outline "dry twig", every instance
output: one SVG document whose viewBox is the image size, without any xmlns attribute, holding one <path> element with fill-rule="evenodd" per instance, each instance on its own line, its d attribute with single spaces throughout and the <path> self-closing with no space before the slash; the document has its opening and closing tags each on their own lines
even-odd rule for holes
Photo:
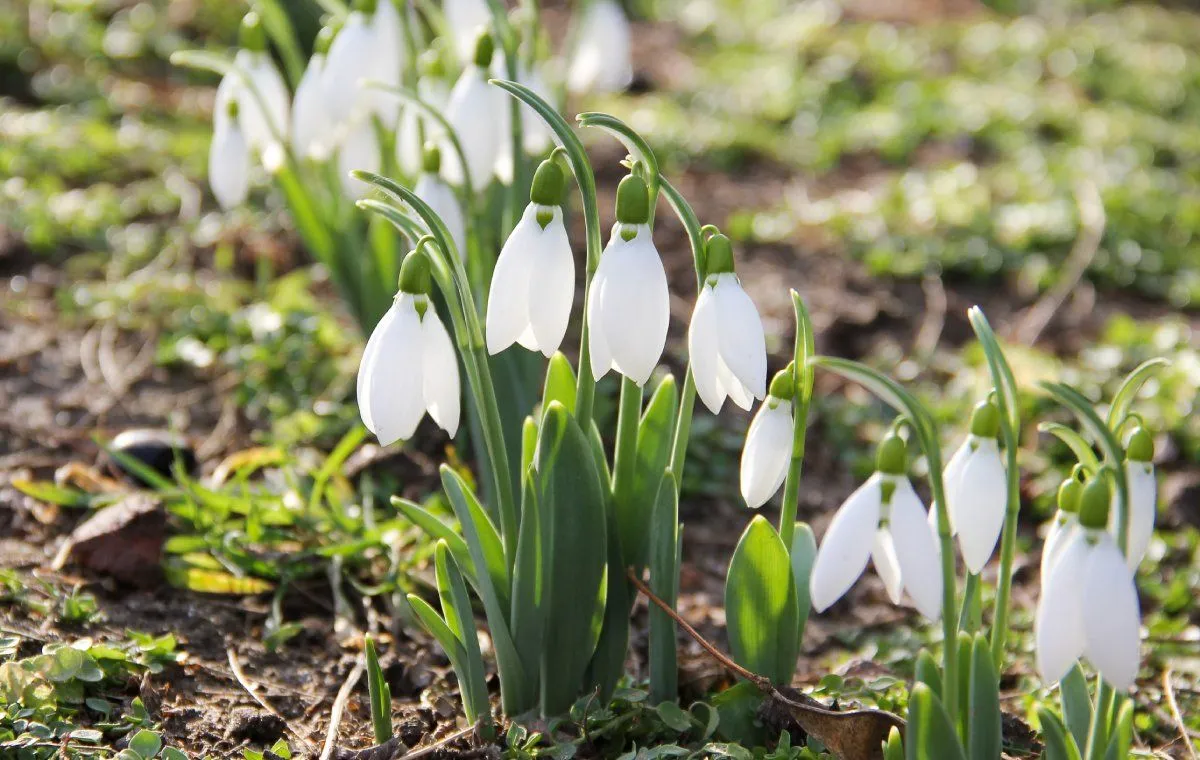
<svg viewBox="0 0 1200 760">
<path fill-rule="evenodd" d="M 227 647 L 227 657 L 231 672 L 239 684 L 254 700 L 268 712 L 283 721 L 290 733 L 303 744 L 309 752 L 315 751 L 315 746 L 307 737 L 291 727 L 284 716 L 263 696 L 258 693 L 258 685 L 251 682 L 242 669 L 235 652 L 232 647 Z"/>
<path fill-rule="evenodd" d="M 1168 668 L 1163 674 L 1162 680 L 1164 692 L 1171 715 L 1179 730 L 1181 739 L 1192 760 L 1198 760 L 1197 751 L 1192 741 L 1187 727 L 1179 708 L 1171 678 L 1173 672 Z"/>
<path fill-rule="evenodd" d="M 337 694 L 331 713 L 330 722 L 324 746 L 320 754 L 320 760 L 330 760 L 336 748 L 337 733 L 348 701 L 355 687 L 365 671 L 366 666 L 365 658 L 360 658 Z"/>
</svg>

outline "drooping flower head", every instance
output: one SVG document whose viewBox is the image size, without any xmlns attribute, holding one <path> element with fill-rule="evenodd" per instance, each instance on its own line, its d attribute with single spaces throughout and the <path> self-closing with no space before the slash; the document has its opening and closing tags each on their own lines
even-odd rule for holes
<svg viewBox="0 0 1200 760">
<path fill-rule="evenodd" d="M 265 34 L 258 14 L 252 11 L 243 17 L 239 40 L 241 46 L 234 59 L 235 70 L 223 77 L 216 94 L 215 114 L 227 113 L 230 101 L 237 101 L 237 117 L 242 131 L 250 147 L 260 158 L 268 171 L 274 171 L 284 155 L 280 142 L 288 140 L 291 95 L 281 74 L 267 51 Z"/>
<path fill-rule="evenodd" d="M 324 102 L 332 121 L 349 129 L 366 115 L 373 98 L 367 95 L 361 85 L 364 79 L 384 79 L 379 70 L 379 48 L 372 22 L 378 8 L 379 0 L 356 0 L 353 10 L 347 15 L 341 29 L 333 39 L 328 51 L 324 77 Z"/>
<path fill-rule="evenodd" d="M 575 46 L 567 76 L 568 89 L 574 93 L 594 92 L 602 94 L 624 90 L 632 82 L 632 33 L 625 12 L 615 0 L 592 0 L 585 5 L 575 31 Z"/>
<path fill-rule="evenodd" d="M 448 136 L 443 141 L 443 174 L 450 184 L 463 184 L 464 176 L 469 177 L 472 187 L 477 190 L 483 189 L 492 177 L 499 154 L 502 130 L 498 126 L 503 115 L 502 92 L 488 84 L 488 73 L 495 51 L 494 41 L 491 34 L 485 30 L 478 36 L 473 63 L 465 68 L 451 91 L 445 112 L 446 120 L 457 136 L 464 152 L 467 166 L 463 167 L 457 155 L 450 146 Z"/>
<path fill-rule="evenodd" d="M 593 375 L 598 380 L 613 369 L 642 386 L 648 380 L 663 353 L 669 321 L 669 295 L 665 271 L 659 254 L 652 240 L 648 189 L 644 180 L 635 174 L 624 178 L 618 187 L 616 210 L 617 219 L 592 281 L 587 306 L 590 358 Z"/>
<path fill-rule="evenodd" d="M 565 173 L 553 157 L 542 162 L 535 173 L 530 194 L 530 202 L 503 247 L 496 264 L 490 289 L 486 322 L 488 353 L 496 354 L 517 342 L 528 349 L 552 356 L 561 343 L 568 325 L 575 286 L 575 266 L 561 206 L 565 188 Z"/>
<path fill-rule="evenodd" d="M 455 51 L 459 59 L 465 63 L 472 60 L 475 50 L 476 41 L 481 27 L 487 27 L 492 20 L 491 13 L 486 0 L 443 0 L 443 12 Z"/>
<path fill-rule="evenodd" d="M 431 287 L 430 263 L 424 249 L 418 248 L 405 258 L 399 277 L 399 290 L 390 308 L 373 331 L 364 352 L 357 379 L 357 396 L 363 423 L 384 445 L 411 438 L 426 411 L 439 426 L 452 436 L 457 432 L 460 415 L 460 385 L 458 365 L 452 342 L 430 299 Z"/>
<path fill-rule="evenodd" d="M 248 194 L 251 156 L 249 145 L 238 119 L 238 103 L 234 98 L 225 103 L 224 111 L 214 114 L 214 129 L 209 156 L 209 182 L 212 192 L 223 210 L 229 210 L 244 203 Z"/>
<path fill-rule="evenodd" d="M 1107 526 L 1111 495 L 1106 473 L 1102 471 L 1090 479 L 1080 493 L 1079 526 L 1067 538 L 1043 583 L 1035 621 L 1036 657 L 1039 673 L 1047 683 L 1058 682 L 1081 656 L 1085 656 L 1107 681 L 1119 690 L 1128 689 L 1135 680 L 1139 664 L 1140 614 L 1133 575 Z"/>
<path fill-rule="evenodd" d="M 708 408 L 715 414 L 719 413 L 727 396 L 743 409 L 750 410 L 754 400 L 765 396 L 767 363 L 764 330 L 757 308 L 744 290 L 735 272 L 731 242 L 726 236 L 718 233 L 712 236 L 706 243 L 706 278 L 698 296 L 688 335 L 688 348 L 698 395 Z"/>
<path fill-rule="evenodd" d="M 314 42 L 314 52 L 297 87 L 292 103 L 292 121 L 291 136 L 293 149 L 299 157 L 320 160 L 328 157 L 332 138 L 331 114 L 325 101 L 325 72 L 328 52 L 336 33 L 336 27 L 325 25 L 318 34 Z"/>
<path fill-rule="evenodd" d="M 463 211 L 458 197 L 455 192 L 440 176 L 441 160 L 441 151 L 436 142 L 428 142 L 425 147 L 422 170 L 413 190 L 416 195 L 428 204 L 446 225 L 459 256 L 465 260 L 467 256 L 466 228 Z"/>
<path fill-rule="evenodd" d="M 903 439 L 892 431 L 879 445 L 875 473 L 843 503 L 830 523 L 814 561 L 811 577 L 811 597 L 814 608 L 821 612 L 841 598 L 865 570 L 868 560 L 872 561 L 893 603 L 899 604 L 903 591 L 907 591 L 919 611 L 931 621 L 941 616 L 942 576 L 940 570 L 940 551 L 928 524 L 926 510 L 906 475 L 907 451 Z"/>
<path fill-rule="evenodd" d="M 1153 437 L 1147 429 L 1138 423 L 1131 434 L 1126 449 L 1126 460 L 1124 464 L 1129 497 L 1127 529 L 1127 561 L 1131 569 L 1136 569 L 1147 552 L 1155 528 L 1157 497 L 1157 482 L 1153 460 L 1154 452 Z M 1115 493 L 1109 515 L 1109 529 L 1116 537 L 1119 517 L 1119 506 Z"/>
<path fill-rule="evenodd" d="M 1062 549 L 1078 526 L 1078 515 L 1084 480 L 1084 473 L 1082 465 L 1076 465 L 1069 477 L 1062 482 L 1057 493 L 1057 512 L 1047 532 L 1040 564 L 1040 578 L 1045 582 Z"/>
<path fill-rule="evenodd" d="M 443 127 L 415 106 L 407 105 L 402 108 L 396 134 L 396 160 L 402 171 L 410 176 L 419 174 L 422 168 L 424 144 L 435 141 L 439 146 L 444 145 Z M 444 111 L 449 97 L 449 89 L 444 80 L 446 75 L 441 55 L 437 49 L 431 48 L 423 52 L 418 59 L 417 93 L 424 102 L 440 112 Z"/>
<path fill-rule="evenodd" d="M 1003 528 L 1008 500 L 1006 472 L 999 450 L 1000 417 L 998 407 L 988 399 L 977 405 L 971 417 L 970 434 L 946 465 L 943 476 L 952 533 L 956 535 L 967 567 L 971 573 L 979 574 L 993 554 Z"/>
<path fill-rule="evenodd" d="M 795 390 L 794 366 L 790 366 L 776 374 L 771 383 L 769 392 L 749 426 L 740 464 L 740 489 L 747 506 L 756 509 L 769 501 L 784 483 L 794 447 L 794 431 L 793 402 Z M 691 358 L 695 366 L 695 353 Z"/>
</svg>

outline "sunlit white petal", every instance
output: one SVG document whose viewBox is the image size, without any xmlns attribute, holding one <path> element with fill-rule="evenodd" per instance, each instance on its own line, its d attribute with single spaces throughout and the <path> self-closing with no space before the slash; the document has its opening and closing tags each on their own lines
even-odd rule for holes
<svg viewBox="0 0 1200 760">
<path fill-rule="evenodd" d="M 607 93 L 626 89 L 632 80 L 632 37 L 629 22 L 620 6 L 613 0 L 595 0 L 586 6 L 576 34 L 576 45 L 567 75 L 568 88 L 574 93 L 591 92 Z"/>
<path fill-rule="evenodd" d="M 378 173 L 381 165 L 380 147 L 374 125 L 369 119 L 362 119 L 345 137 L 338 149 L 338 173 L 344 195 L 351 200 L 363 197 L 371 188 L 370 184 L 352 177 L 349 173 L 354 170 L 361 170 Z"/>
<path fill-rule="evenodd" d="M 1144 462 L 1128 461 L 1125 466 L 1129 498 L 1129 516 L 1127 538 L 1129 568 L 1136 568 L 1144 557 L 1154 533 L 1157 499 L 1157 481 L 1153 464 Z M 1119 507 L 1117 496 L 1114 492 L 1110 509 L 1110 531 L 1116 536 Z"/>
<path fill-rule="evenodd" d="M 603 300 L 607 290 L 608 280 L 608 271 L 611 267 L 611 261 L 607 265 L 603 255 L 592 280 L 585 309 L 588 323 L 589 355 L 594 380 L 602 379 L 613 367 L 613 360 L 608 337 L 605 332 L 605 324 L 602 318 Z"/>
<path fill-rule="evenodd" d="M 822 612 L 843 596 L 862 574 L 870 557 L 880 520 L 883 476 L 876 472 L 846 500 L 838 510 L 825 533 L 812 568 L 810 587 L 812 606 Z"/>
<path fill-rule="evenodd" d="M 363 117 L 362 108 L 365 102 L 360 85 L 365 79 L 380 78 L 370 73 L 375 71 L 376 39 L 368 18 L 361 11 L 354 11 L 348 15 L 341 30 L 334 39 L 328 51 L 324 77 L 325 102 L 331 119 L 335 124 L 359 120 Z"/>
<path fill-rule="evenodd" d="M 1044 544 L 1040 565 L 1040 575 L 1043 584 L 1049 576 L 1051 569 L 1067 543 L 1071 535 L 1078 527 L 1077 515 L 1071 513 L 1067 513 L 1059 511 L 1049 527 Z"/>
<path fill-rule="evenodd" d="M 476 41 L 480 30 L 490 25 L 492 20 L 489 8 L 485 0 L 443 0 L 443 12 L 459 58 L 465 63 L 472 60 Z"/>
<path fill-rule="evenodd" d="M 733 273 L 717 275 L 713 292 L 718 316 L 718 331 L 721 359 L 739 382 L 757 398 L 762 398 L 766 392 L 767 359 L 764 329 L 757 309 Z"/>
<path fill-rule="evenodd" d="M 962 464 L 953 491 L 947 486 L 947 498 L 955 517 L 954 521 L 965 564 L 972 573 L 980 573 L 991 557 L 998 542 L 1004 523 L 1007 505 L 1007 480 L 996 439 L 992 438 L 977 438 L 972 436 L 970 442 L 974 448 Z"/>
<path fill-rule="evenodd" d="M 236 120 L 226 118 L 217 120 L 209 152 L 209 183 L 213 193 L 222 209 L 228 210 L 238 206 L 245 202 L 249 190 L 250 149 L 243 132 Z"/>
<path fill-rule="evenodd" d="M 431 304 L 422 319 L 423 361 L 423 399 L 429 413 L 435 422 L 452 437 L 456 434 L 460 418 L 460 380 L 455 350 L 449 335 Z"/>
<path fill-rule="evenodd" d="M 318 52 L 311 58 L 298 86 L 294 97 L 292 111 L 292 144 L 295 151 L 300 157 L 324 158 L 329 147 L 323 144 L 329 137 L 328 111 L 325 102 L 323 80 L 326 57 Z"/>
<path fill-rule="evenodd" d="M 500 114 L 498 104 L 501 91 L 488 85 L 485 71 L 476 66 L 469 66 L 461 75 L 450 94 L 445 113 L 446 119 L 457 136 L 466 160 L 465 172 L 476 192 L 485 188 L 492 175 L 499 149 L 502 132 L 498 127 Z M 443 177 L 452 184 L 462 184 L 464 180 L 464 169 L 451 141 L 443 136 L 441 147 Z"/>
<path fill-rule="evenodd" d="M 604 288 L 601 294 L 599 315 L 615 369 L 639 385 L 644 385 L 650 377 L 664 350 L 669 319 L 669 294 L 665 272 L 658 252 L 650 238 L 649 229 L 644 225 L 639 226 L 635 237 L 630 242 L 622 239 L 616 226 L 613 237 L 601 258 L 609 260 Z"/>
<path fill-rule="evenodd" d="M 1038 604 L 1035 621 L 1036 657 L 1037 667 L 1043 681 L 1054 683 L 1060 680 L 1084 652 L 1085 642 L 1082 614 L 1083 577 L 1087 563 L 1088 545 L 1083 531 L 1075 531 L 1053 565 L 1048 578 L 1043 579 L 1041 597 Z"/>
<path fill-rule="evenodd" d="M 924 506 L 907 478 L 898 477 L 893 480 L 895 487 L 888 509 L 888 525 L 886 529 L 892 537 L 904 587 L 920 613 L 928 619 L 935 620 L 940 619 L 943 585 L 940 563 L 941 553 L 927 522 L 927 515 Z"/>
<path fill-rule="evenodd" d="M 552 221 L 539 233 L 535 248 L 535 261 L 528 303 L 530 327 L 536 339 L 538 349 L 547 357 L 552 356 L 560 346 L 567 330 L 575 291 L 575 266 L 568 235 L 563 222 L 561 208 L 554 207 Z"/>
<path fill-rule="evenodd" d="M 1095 545 L 1090 548 L 1083 575 L 1082 590 L 1082 615 L 1086 646 L 1085 654 L 1091 663 L 1109 683 L 1122 691 L 1133 685 L 1139 666 L 1140 615 L 1136 588 L 1131 571 L 1111 535 L 1097 531 Z"/>
<path fill-rule="evenodd" d="M 784 482 L 792 452 L 793 436 L 793 423 L 791 402 L 768 398 L 760 407 L 749 427 L 740 465 L 740 484 L 742 496 L 749 507 L 758 508 L 773 496 Z"/>
<path fill-rule="evenodd" d="M 714 414 L 719 414 L 727 394 L 720 377 L 721 360 L 719 350 L 716 306 L 712 288 L 705 285 L 699 293 L 688 330 L 688 353 L 692 368 L 697 394 L 708 409 Z"/>
<path fill-rule="evenodd" d="M 900 604 L 903 590 L 902 573 L 896 553 L 893 539 L 890 532 L 884 529 L 876 529 L 874 540 L 871 552 L 871 560 L 876 572 L 884 584 L 887 593 L 891 601 L 895 604 Z"/>
<path fill-rule="evenodd" d="M 374 329 L 365 349 L 358 376 L 357 393 L 360 412 L 364 425 L 376 435 L 382 445 L 388 445 L 398 440 L 411 438 L 425 410 L 423 394 L 423 339 L 420 321 L 411 295 L 401 293 Z"/>
</svg>

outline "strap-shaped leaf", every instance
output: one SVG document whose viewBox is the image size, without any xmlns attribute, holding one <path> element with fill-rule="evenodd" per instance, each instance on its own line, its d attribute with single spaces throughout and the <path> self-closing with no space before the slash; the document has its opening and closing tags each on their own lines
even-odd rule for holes
<svg viewBox="0 0 1200 760">
<path fill-rule="evenodd" d="M 526 676 L 526 692 L 521 698 L 525 710 L 532 708 L 538 699 L 537 686 L 540 679 L 541 658 L 545 628 L 544 583 L 545 562 L 542 532 L 543 515 L 539 505 L 535 471 L 532 464 L 526 470 L 521 492 L 522 500 L 516 559 L 513 570 L 512 602 L 510 616 L 512 636 Z"/>
<path fill-rule="evenodd" d="M 672 607 L 676 606 L 679 590 L 679 554 L 680 528 L 678 514 L 678 488 L 672 473 L 668 469 L 661 477 L 649 528 L 650 539 L 649 550 L 650 586 L 654 593 Z M 649 659 L 651 702 L 658 702 L 678 699 L 678 675 L 676 625 L 673 619 L 655 605 L 651 605 L 649 612 Z"/>
<path fill-rule="evenodd" d="M 372 722 L 376 743 L 380 745 L 393 737 L 390 692 L 380 665 L 373 639 L 368 635 L 365 640 L 365 653 Z"/>
<path fill-rule="evenodd" d="M 797 636 L 780 634 L 784 631 L 795 631 L 798 623 L 798 605 L 794 578 L 788 551 L 772 525 L 762 515 L 756 515 L 742 535 L 731 560 L 726 582 L 725 597 L 727 627 L 731 648 L 735 661 L 752 671 L 770 678 L 774 683 L 784 685 L 790 683 L 798 657 Z"/>
<path fill-rule="evenodd" d="M 942 691 L 942 675 L 939 667 L 931 652 L 927 649 L 922 649 L 918 654 L 915 667 L 915 682 L 924 684 L 932 690 L 934 694 L 940 698 Z"/>
<path fill-rule="evenodd" d="M 610 507 L 607 511 L 607 545 L 608 567 L 612 569 L 607 588 L 603 619 L 599 638 L 587 671 L 585 691 L 596 691 L 601 704 L 607 704 L 623 673 L 629 642 L 630 617 L 636 596 L 619 570 L 623 566 L 622 551 L 617 525 L 615 511 Z"/>
<path fill-rule="evenodd" d="M 470 601 L 462 576 L 445 542 L 440 540 L 435 548 L 435 570 L 443 616 L 447 626 L 460 642 L 463 650 L 465 672 L 459 672 L 460 686 L 468 719 L 475 723 L 489 714 L 484 667 Z"/>
<path fill-rule="evenodd" d="M 465 678 L 465 653 L 458 639 L 437 611 L 422 598 L 414 594 L 409 594 L 407 598 L 418 620 L 426 632 L 436 640 L 446 654 L 461 681 Z M 464 701 L 466 696 L 464 691 Z"/>
<path fill-rule="evenodd" d="M 1134 706 L 1132 700 L 1124 699 L 1118 711 L 1105 757 L 1105 760 L 1124 760 L 1129 757 L 1133 739 L 1133 728 Z"/>
<path fill-rule="evenodd" d="M 1038 710 L 1039 720 L 1041 724 L 1044 743 L 1046 760 L 1081 760 L 1080 752 L 1073 739 L 1057 716 L 1049 710 L 1043 707 Z"/>
<path fill-rule="evenodd" d="M 1169 365 L 1169 360 L 1159 357 L 1150 359 L 1142 363 L 1127 376 L 1114 396 L 1107 418 L 1107 424 L 1114 429 L 1124 419 L 1138 392 L 1147 380 L 1157 371 Z"/>
<path fill-rule="evenodd" d="M 551 402 L 557 401 L 562 404 L 573 414 L 575 410 L 576 390 L 577 377 L 568 359 L 560 352 L 556 352 L 548 362 L 543 392 L 542 409 L 548 408 Z"/>
<path fill-rule="evenodd" d="M 1079 747 L 1086 746 L 1092 718 L 1092 703 L 1086 678 L 1080 665 L 1077 662 L 1060 682 L 1060 697 L 1065 725 Z"/>
<path fill-rule="evenodd" d="M 627 498 L 618 498 L 614 504 L 625 565 L 640 568 L 646 565 L 651 518 L 659 487 L 670 458 L 675 422 L 678 410 L 678 388 L 672 376 L 668 375 L 662 378 L 645 409 L 637 428 L 636 455 L 631 488 Z"/>
<path fill-rule="evenodd" d="M 463 538 L 456 533 L 452 527 L 419 505 L 406 499 L 396 496 L 391 496 L 391 504 L 397 508 L 410 520 L 435 540 L 444 540 L 473 586 L 477 586 L 476 569 L 469 549 Z"/>
<path fill-rule="evenodd" d="M 443 488 L 460 523 L 465 539 L 474 559 L 477 547 L 482 561 L 474 561 L 476 569 L 486 569 L 501 605 L 507 606 L 510 584 L 503 546 L 499 533 L 491 519 L 470 487 L 454 469 L 443 464 L 440 470 Z"/>
<path fill-rule="evenodd" d="M 970 700 L 969 704 L 970 730 L 968 741 L 968 755 L 972 758 L 1000 758 L 1002 741 L 1002 728 L 999 698 L 999 681 L 994 665 L 989 642 L 982 634 L 976 634 L 973 647 L 970 676 Z"/>
<path fill-rule="evenodd" d="M 904 743 L 907 760 L 967 760 L 953 725 L 942 703 L 929 687 L 919 682 L 914 687 L 910 696 L 907 726 Z"/>
<path fill-rule="evenodd" d="M 892 727 L 887 740 L 884 744 L 883 751 L 884 760 L 904 760 L 905 756 L 902 738 L 898 728 Z"/>
<path fill-rule="evenodd" d="M 797 608 L 797 651 L 802 650 L 803 635 L 811 609 L 810 590 L 811 571 L 817 552 L 817 545 L 813 531 L 806 522 L 795 522 L 790 555 L 792 571 L 796 586 Z"/>
<path fill-rule="evenodd" d="M 591 445 L 574 418 L 561 403 L 554 402 L 545 410 L 537 458 L 540 511 L 547 518 L 542 526 L 547 560 L 543 586 L 546 626 L 541 669 L 541 709 L 545 716 L 565 713 L 579 694 L 583 677 L 600 636 L 606 598 L 608 539 L 605 492 L 596 470 Z"/>
<path fill-rule="evenodd" d="M 1044 422 L 1039 425 L 1039 431 L 1051 434 L 1067 445 L 1075 456 L 1077 461 L 1084 465 L 1089 471 L 1094 473 L 1101 465 L 1099 459 L 1089 443 L 1073 429 L 1059 423 Z"/>
</svg>

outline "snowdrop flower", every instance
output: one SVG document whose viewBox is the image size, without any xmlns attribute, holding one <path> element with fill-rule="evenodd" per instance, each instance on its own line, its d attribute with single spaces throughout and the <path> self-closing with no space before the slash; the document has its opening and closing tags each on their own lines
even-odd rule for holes
<svg viewBox="0 0 1200 760">
<path fill-rule="evenodd" d="M 1152 435 L 1139 424 L 1131 435 L 1124 465 L 1126 475 L 1129 499 L 1127 529 L 1127 561 L 1130 569 L 1136 569 L 1145 555 L 1153 535 L 1156 517 L 1157 485 L 1153 460 L 1154 449 Z M 1117 536 L 1117 521 L 1119 517 L 1119 505 L 1115 494 L 1110 508 L 1109 529 L 1112 535 Z"/>
<path fill-rule="evenodd" d="M 727 396 L 743 409 L 749 410 L 755 399 L 765 396 L 767 361 L 763 325 L 757 309 L 742 287 L 735 272 L 731 243 L 725 235 L 715 234 L 706 244 L 707 276 L 698 296 L 688 333 L 688 349 L 698 394 L 707 407 L 715 414 L 719 413 Z"/>
<path fill-rule="evenodd" d="M 264 159 L 264 165 L 270 172 L 277 168 L 266 159 L 270 156 L 282 156 L 278 141 L 287 139 L 290 122 L 290 94 L 281 74 L 266 50 L 266 38 L 257 14 L 251 11 L 243 18 L 240 39 L 242 47 L 235 56 L 234 64 L 237 70 L 225 76 L 218 87 L 214 112 L 218 114 L 228 112 L 230 101 L 237 101 L 238 120 L 249 146 Z"/>
<path fill-rule="evenodd" d="M 338 173 L 344 195 L 349 199 L 354 200 L 361 198 L 369 191 L 371 185 L 350 175 L 352 170 L 362 170 L 378 173 L 381 168 L 381 151 L 374 121 L 369 118 L 358 118 L 337 149 Z"/>
<path fill-rule="evenodd" d="M 480 28 L 490 26 L 492 19 L 486 0 L 443 0 L 443 12 L 452 37 L 455 50 L 460 60 L 467 64 L 474 56 L 476 42 Z"/>
<path fill-rule="evenodd" d="M 446 225 L 459 256 L 465 260 L 467 256 L 466 233 L 464 214 L 455 191 L 444 182 L 439 174 L 441 163 L 440 149 L 433 143 L 427 143 L 422 171 L 412 191 L 420 198 L 427 203 Z"/>
<path fill-rule="evenodd" d="M 502 93 L 487 83 L 488 71 L 495 50 L 491 35 L 485 32 L 479 36 L 473 65 L 466 67 L 452 89 L 445 111 L 446 119 L 458 138 L 463 149 L 467 166 L 462 166 L 448 139 L 443 139 L 444 177 L 452 184 L 463 184 L 465 172 L 474 190 L 479 191 L 486 186 L 495 168 L 502 138 L 500 98 Z"/>
<path fill-rule="evenodd" d="M 460 385 L 458 365 L 452 342 L 430 299 L 430 265 L 427 255 L 420 247 L 405 258 L 399 278 L 399 291 L 392 305 L 373 331 L 364 352 L 357 379 L 357 397 L 363 423 L 384 445 L 411 438 L 424 414 L 428 412 L 436 424 L 452 436 L 457 432 L 460 415 Z"/>
<path fill-rule="evenodd" d="M 438 142 L 442 140 L 442 128 L 438 123 L 428 118 L 416 106 L 402 106 L 396 134 L 396 160 L 402 171 L 409 176 L 418 175 L 422 169 L 424 144 L 431 141 Z M 421 73 L 417 83 L 417 92 L 422 101 L 443 113 L 449 97 L 449 89 L 444 81 L 445 74 L 440 56 L 435 49 L 424 51 L 420 57 L 418 64 Z"/>
<path fill-rule="evenodd" d="M 878 450 L 876 472 L 844 502 L 835 515 L 826 532 L 813 565 L 811 579 L 811 597 L 814 608 L 822 612 L 844 595 L 865 569 L 868 559 L 872 561 L 893 603 L 900 603 L 902 591 L 907 590 L 918 610 L 929 620 L 940 618 L 943 579 L 940 570 L 940 551 L 927 522 L 926 510 L 905 474 L 907 456 L 905 442 L 892 432 L 881 443 Z"/>
<path fill-rule="evenodd" d="M 486 320 L 487 351 L 493 355 L 518 342 L 527 349 L 541 352 L 548 357 L 553 355 L 561 343 L 567 329 L 575 287 L 575 265 L 560 205 L 565 187 L 565 174 L 553 158 L 543 161 L 534 175 L 529 204 L 501 250 L 492 278 Z"/>
<path fill-rule="evenodd" d="M 236 100 L 230 100 L 223 111 L 214 115 L 214 131 L 209 154 L 209 182 L 213 193 L 222 209 L 229 210 L 244 203 L 248 194 L 250 164 L 251 160 L 250 149 L 237 117 L 238 105 Z"/>
<path fill-rule="evenodd" d="M 740 464 L 740 491 L 748 507 L 756 509 L 766 503 L 783 485 L 793 451 L 794 435 L 793 401 L 795 389 L 794 367 L 790 366 L 773 377 L 769 392 L 749 426 Z M 694 370 L 696 360 L 692 352 Z"/>
<path fill-rule="evenodd" d="M 329 146 L 325 144 L 330 136 L 330 114 L 325 102 L 324 76 L 328 50 L 334 36 L 332 27 L 323 27 L 314 44 L 314 52 L 296 89 L 292 105 L 292 118 L 291 137 L 293 149 L 298 156 L 320 160 L 327 158 Z"/>
<path fill-rule="evenodd" d="M 1005 468 L 1000 456 L 998 437 L 1000 425 L 999 411 L 991 401 L 985 401 L 977 405 L 972 415 L 969 436 L 946 464 L 943 477 L 952 533 L 957 536 L 966 566 L 971 573 L 979 574 L 992 556 L 1004 525 L 1008 498 Z"/>
<path fill-rule="evenodd" d="M 378 0 L 378 5 L 370 23 L 377 62 L 370 72 L 370 78 L 390 87 L 401 86 L 407 44 L 402 19 L 394 0 Z M 374 114 L 390 129 L 395 127 L 398 121 L 401 103 L 396 97 L 380 89 L 371 89 L 367 92 Z"/>
<path fill-rule="evenodd" d="M 1043 585 L 1035 620 L 1036 657 L 1039 673 L 1046 682 L 1053 683 L 1063 678 L 1080 656 L 1085 656 L 1107 681 L 1117 689 L 1126 690 L 1135 680 L 1139 664 L 1140 613 L 1133 575 L 1111 534 L 1106 530 L 1111 495 L 1105 473 L 1100 472 L 1083 487 L 1080 501 L 1079 526 L 1068 538 Z"/>
<path fill-rule="evenodd" d="M 649 199 L 646 184 L 640 177 L 631 175 L 623 179 L 618 188 L 616 208 L 617 220 L 593 278 L 586 307 L 591 368 L 595 379 L 600 380 L 611 368 L 642 386 L 648 380 L 665 347 L 669 316 L 669 295 L 666 277 L 660 256 L 653 243 L 649 223 Z"/>
<path fill-rule="evenodd" d="M 376 0 L 357 3 L 355 8 L 346 18 L 344 24 L 333 40 L 328 51 L 324 74 L 324 103 L 331 120 L 341 125 L 360 120 L 370 100 L 364 93 L 359 83 L 366 78 L 372 78 L 377 69 L 378 52 L 375 33 L 370 21 L 374 13 Z"/>
<path fill-rule="evenodd" d="M 1060 485 L 1057 496 L 1057 511 L 1048 531 L 1044 544 L 1040 565 L 1040 577 L 1043 582 L 1047 579 L 1063 547 L 1068 543 L 1071 536 L 1078 527 L 1078 514 L 1083 484 L 1083 467 L 1077 464 L 1071 475 Z"/>
<path fill-rule="evenodd" d="M 600 93 L 619 92 L 628 87 L 632 80 L 632 36 L 629 22 L 619 4 L 614 0 L 593 0 L 584 7 L 583 17 L 575 31 L 576 44 L 567 76 L 568 89 L 573 93 L 595 92 Z"/>
</svg>

